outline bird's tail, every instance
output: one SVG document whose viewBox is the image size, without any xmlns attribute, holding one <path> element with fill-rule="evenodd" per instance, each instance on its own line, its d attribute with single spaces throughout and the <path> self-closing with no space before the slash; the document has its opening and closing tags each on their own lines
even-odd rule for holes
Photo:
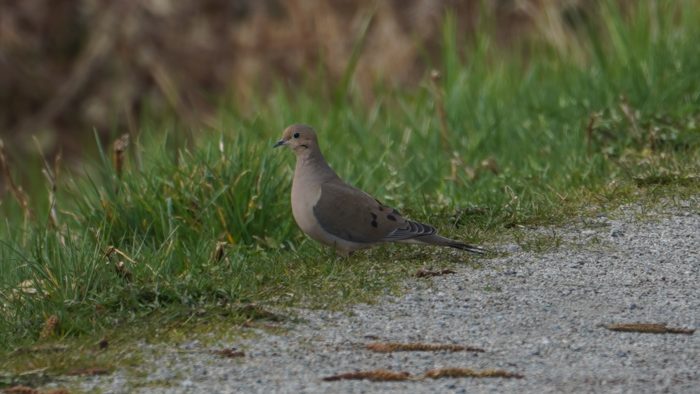
<svg viewBox="0 0 700 394">
<path fill-rule="evenodd" d="M 413 239 L 421 243 L 443 246 L 451 247 L 457 249 L 467 251 L 471 253 L 482 255 L 486 253 L 487 250 L 477 246 L 468 244 L 458 241 L 440 236 L 436 234 L 429 235 L 415 238 Z"/>
<path fill-rule="evenodd" d="M 477 246 L 463 243 L 461 242 L 453 242 L 447 245 L 445 245 L 456 249 L 467 251 L 472 253 L 481 255 L 486 254 L 487 250 Z"/>
</svg>

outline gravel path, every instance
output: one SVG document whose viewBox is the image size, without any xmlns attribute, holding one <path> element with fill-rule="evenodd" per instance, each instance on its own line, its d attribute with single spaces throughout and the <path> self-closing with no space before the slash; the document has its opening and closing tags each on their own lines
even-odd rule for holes
<svg viewBox="0 0 700 394">
<path fill-rule="evenodd" d="M 642 209 L 636 206 L 560 228 L 533 229 L 530 236 L 551 235 L 560 240 L 560 247 L 542 254 L 524 252 L 515 244 L 503 246 L 509 256 L 484 260 L 482 269 L 463 267 L 454 274 L 432 278 L 408 280 L 403 296 L 382 298 L 376 305 L 358 305 L 343 313 L 297 310 L 302 322 L 286 323 L 291 329 L 280 335 L 266 333 L 229 345 L 245 349 L 246 357 L 233 359 L 185 350 L 207 350 L 196 342 L 183 345 L 179 351 L 161 352 L 158 360 L 152 361 L 146 382 L 152 382 L 138 389 L 123 372 L 82 381 L 82 389 L 106 392 L 155 392 L 198 393 L 231 392 L 345 393 L 350 392 L 440 393 L 481 392 L 700 392 L 700 331 L 692 335 L 611 332 L 602 325 L 637 322 L 666 323 L 670 326 L 697 329 L 700 324 L 700 199 L 694 199 L 637 219 Z M 447 367 L 506 370 L 524 375 L 523 379 L 483 378 L 451 378 L 396 382 L 371 382 L 366 380 L 322 381 L 323 377 L 360 370 L 387 369 L 419 375 L 430 369 Z M 370 342 L 420 342 L 470 345 L 483 348 L 486 352 L 420 352 L 372 353 L 364 347 Z"/>
</svg>

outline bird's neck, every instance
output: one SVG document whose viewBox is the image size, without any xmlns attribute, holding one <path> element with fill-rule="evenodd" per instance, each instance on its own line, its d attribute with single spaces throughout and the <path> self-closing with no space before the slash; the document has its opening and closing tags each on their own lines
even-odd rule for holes
<svg viewBox="0 0 700 394">
<path fill-rule="evenodd" d="M 296 163 L 295 174 L 308 174 L 308 176 L 312 176 L 318 179 L 322 179 L 329 178 L 327 179 L 338 178 L 335 173 L 327 163 L 324 157 L 320 151 L 316 149 L 312 150 L 310 149 L 298 154 Z"/>
<path fill-rule="evenodd" d="M 297 168 L 302 167 L 326 167 L 327 165 L 326 161 L 319 149 L 313 149 L 303 148 L 297 152 Z"/>
</svg>

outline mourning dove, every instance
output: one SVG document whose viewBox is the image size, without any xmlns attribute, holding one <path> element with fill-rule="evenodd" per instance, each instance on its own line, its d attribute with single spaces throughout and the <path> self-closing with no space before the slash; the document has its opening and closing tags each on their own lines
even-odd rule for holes
<svg viewBox="0 0 700 394">
<path fill-rule="evenodd" d="M 292 186 L 291 197 L 292 212 L 296 222 L 303 232 L 316 241 L 334 247 L 339 255 L 348 256 L 355 250 L 367 248 L 386 242 L 396 242 L 447 246 L 483 255 L 484 249 L 437 235 L 435 228 L 429 225 L 405 219 L 400 213 L 366 193 L 344 182 L 328 165 L 319 148 L 315 131 L 308 125 L 291 125 L 284 130 L 282 138 L 273 147 L 286 146 L 293 150 L 297 157 Z"/>
</svg>

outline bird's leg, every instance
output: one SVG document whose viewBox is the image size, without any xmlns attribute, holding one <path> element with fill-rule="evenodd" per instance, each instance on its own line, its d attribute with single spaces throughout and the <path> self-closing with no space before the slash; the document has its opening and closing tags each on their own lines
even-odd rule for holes
<svg viewBox="0 0 700 394">
<path fill-rule="evenodd" d="M 341 257 L 348 258 L 355 252 L 348 250 L 340 248 L 339 248 L 336 246 L 335 250 L 337 255 Z"/>
<path fill-rule="evenodd" d="M 338 256 L 341 257 L 348 258 L 352 255 L 353 251 L 340 247 L 337 242 L 333 242 L 333 248 Z"/>
</svg>

